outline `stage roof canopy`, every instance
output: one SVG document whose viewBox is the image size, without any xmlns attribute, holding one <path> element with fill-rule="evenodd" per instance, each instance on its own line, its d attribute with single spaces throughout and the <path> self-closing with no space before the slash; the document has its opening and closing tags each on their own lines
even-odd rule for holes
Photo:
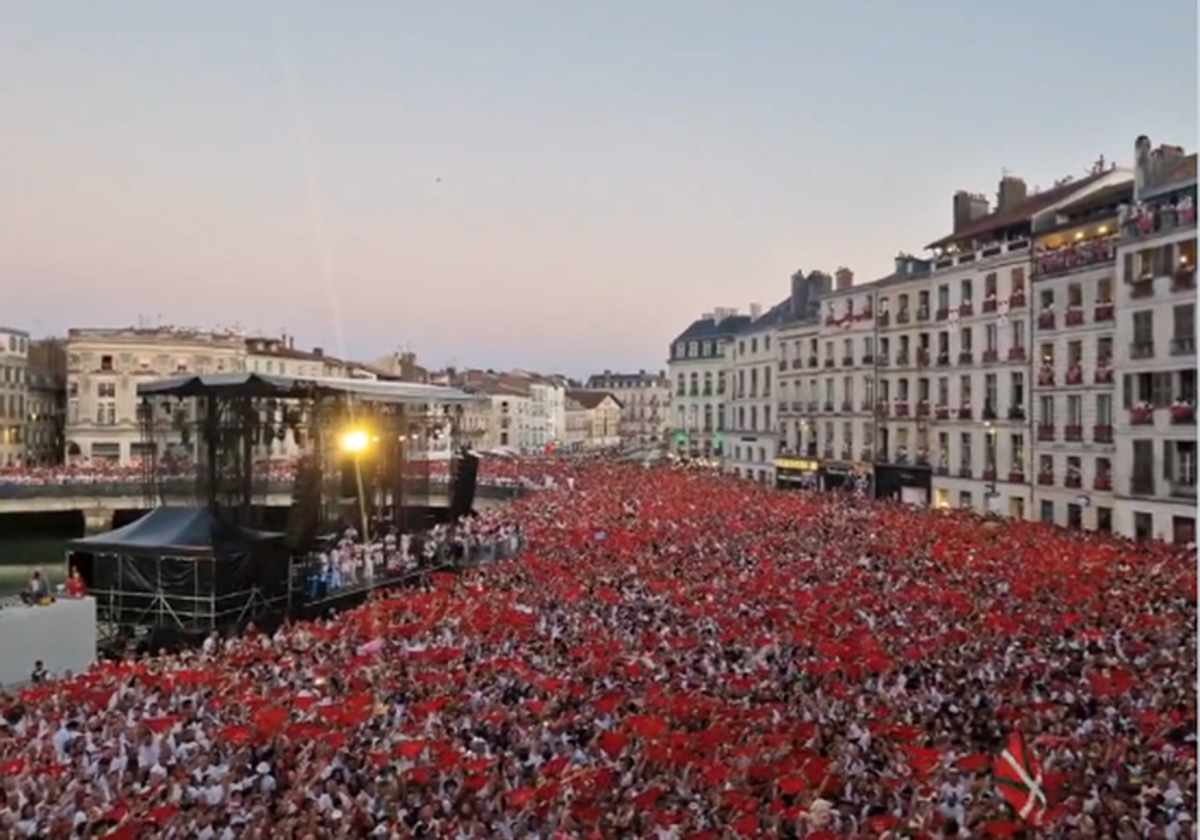
<svg viewBox="0 0 1200 840">
<path fill-rule="evenodd" d="M 138 396 L 213 397 L 255 396 L 293 399 L 340 395 L 368 402 L 401 404 L 430 403 L 460 404 L 476 401 L 478 397 L 454 388 L 413 383 L 342 378 L 307 378 L 255 373 L 220 373 L 216 374 L 199 374 L 167 378 L 137 385 Z"/>
<path fill-rule="evenodd" d="M 72 550 L 102 554 L 157 555 L 182 557 L 209 556 L 242 550 L 252 545 L 281 539 L 283 535 L 246 529 L 217 519 L 205 508 L 159 507 L 133 522 L 109 532 L 74 540 L 69 544 Z"/>
</svg>

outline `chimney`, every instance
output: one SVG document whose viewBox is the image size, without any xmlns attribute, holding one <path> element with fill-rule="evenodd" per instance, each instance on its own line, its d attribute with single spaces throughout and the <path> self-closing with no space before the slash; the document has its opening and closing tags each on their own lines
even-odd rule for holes
<svg viewBox="0 0 1200 840">
<path fill-rule="evenodd" d="M 751 303 L 749 309 L 749 316 L 752 321 L 756 321 L 761 317 L 762 311 L 761 305 L 757 303 Z"/>
<path fill-rule="evenodd" d="M 997 198 L 997 212 L 1005 212 L 1011 210 L 1028 199 L 1028 189 L 1025 181 L 1018 177 L 1010 175 L 1004 175 L 999 183 Z"/>
<path fill-rule="evenodd" d="M 845 267 L 840 267 L 835 271 L 836 286 L 836 290 L 841 291 L 846 290 L 851 288 L 853 284 L 854 275 L 853 271 Z"/>
<path fill-rule="evenodd" d="M 988 200 L 984 196 L 959 190 L 955 194 L 953 200 L 953 218 L 954 222 L 953 231 L 957 233 L 973 222 L 986 216 L 990 211 Z"/>
<path fill-rule="evenodd" d="M 323 348 L 319 347 L 314 347 L 312 351 L 312 355 L 318 358 L 323 358 Z"/>
</svg>

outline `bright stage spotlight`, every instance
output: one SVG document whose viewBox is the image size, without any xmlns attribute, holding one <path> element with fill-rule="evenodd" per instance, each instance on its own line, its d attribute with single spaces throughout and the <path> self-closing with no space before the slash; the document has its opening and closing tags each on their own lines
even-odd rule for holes
<svg viewBox="0 0 1200 840">
<path fill-rule="evenodd" d="M 340 439 L 340 447 L 344 452 L 351 453 L 360 453 L 367 449 L 370 443 L 370 437 L 365 431 L 359 430 L 352 430 L 344 433 Z"/>
</svg>

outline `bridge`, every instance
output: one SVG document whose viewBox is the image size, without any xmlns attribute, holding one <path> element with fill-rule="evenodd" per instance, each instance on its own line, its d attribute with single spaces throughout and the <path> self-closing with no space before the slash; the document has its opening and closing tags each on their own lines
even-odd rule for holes
<svg viewBox="0 0 1200 840">
<path fill-rule="evenodd" d="M 109 482 L 72 482 L 57 484 L 0 484 L 0 514 L 79 512 L 83 514 L 87 533 L 94 533 L 111 528 L 114 514 L 118 511 L 145 509 L 148 505 L 145 486 L 139 481 L 113 481 Z M 293 500 L 293 480 L 263 482 L 255 487 L 254 499 L 265 507 L 291 507 Z M 159 482 L 159 493 L 164 504 L 194 504 L 196 497 L 196 479 L 187 478 Z M 476 508 L 494 507 L 512 500 L 521 493 L 522 488 L 510 485 L 478 484 L 476 492 Z M 405 498 L 408 503 L 437 507 L 449 507 L 449 486 L 443 482 L 430 482 L 427 495 L 415 493 Z"/>
</svg>

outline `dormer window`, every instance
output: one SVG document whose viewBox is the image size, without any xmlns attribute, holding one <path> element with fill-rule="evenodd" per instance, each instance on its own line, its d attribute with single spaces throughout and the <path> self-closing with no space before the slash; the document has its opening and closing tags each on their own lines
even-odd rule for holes
<svg viewBox="0 0 1200 840">
<path fill-rule="evenodd" d="M 684 357 L 686 353 L 686 344 L 683 342 L 677 342 L 675 349 L 675 355 L 680 358 Z"/>
</svg>

